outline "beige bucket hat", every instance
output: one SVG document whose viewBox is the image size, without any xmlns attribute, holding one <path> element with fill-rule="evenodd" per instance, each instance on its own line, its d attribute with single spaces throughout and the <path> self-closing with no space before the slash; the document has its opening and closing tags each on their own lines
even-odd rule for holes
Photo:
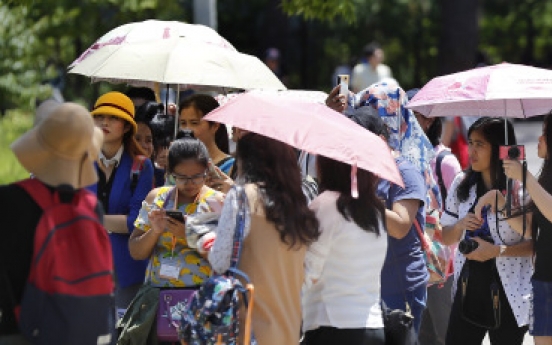
<svg viewBox="0 0 552 345">
<path fill-rule="evenodd" d="M 27 170 L 36 178 L 50 186 L 56 186 L 67 184 L 77 188 L 81 188 L 97 183 L 97 174 L 93 163 L 98 157 L 103 140 L 103 133 L 96 127 L 88 110 L 80 105 L 73 103 L 63 103 L 41 118 L 37 125 L 12 143 L 11 148 L 22 165 Z"/>
</svg>

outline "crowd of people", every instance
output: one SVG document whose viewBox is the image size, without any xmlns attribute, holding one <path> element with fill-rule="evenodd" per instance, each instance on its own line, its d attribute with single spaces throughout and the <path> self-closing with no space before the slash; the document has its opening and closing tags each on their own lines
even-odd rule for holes
<svg viewBox="0 0 552 345">
<path fill-rule="evenodd" d="M 552 244 L 552 184 L 551 180 L 552 114 L 545 117 L 537 153 L 544 162 L 539 179 L 526 171 L 518 160 L 499 158 L 500 146 L 516 144 L 514 128 L 508 121 L 508 136 L 504 132 L 504 119 L 480 117 L 466 131 L 469 159 L 466 168 L 440 139 L 446 126 L 440 118 L 428 118 L 405 107 L 417 90 L 405 93 L 395 81 L 382 81 L 344 96 L 337 86 L 327 97 L 326 104 L 387 143 L 405 185 L 401 187 L 360 168 L 354 178 L 350 165 L 324 156 L 315 157 L 314 171 L 307 171 L 298 163 L 306 156 L 295 148 L 267 137 L 234 127 L 235 152 L 230 152 L 227 126 L 202 119 L 220 105 L 212 96 L 198 93 L 184 99 L 172 113 L 155 102 L 155 95 L 149 89 L 132 89 L 127 93 L 109 92 L 99 97 L 90 111 L 72 103 L 49 104 L 31 130 L 11 145 L 22 165 L 53 194 L 62 191 L 69 199 L 84 188 L 97 197 L 96 212 L 109 236 L 113 260 L 115 305 L 124 321 L 143 292 L 183 288 L 197 289 L 214 274 L 223 274 L 231 265 L 239 208 L 245 208 L 244 237 L 238 268 L 247 275 L 255 287 L 255 302 L 252 308 L 252 330 L 259 345 L 274 344 L 386 344 L 385 314 L 400 309 L 413 316 L 412 328 L 422 344 L 481 344 L 487 333 L 493 345 L 521 345 L 528 329 L 538 345 L 552 344 L 552 272 L 547 244 Z M 35 230 L 44 211 L 15 183 L 0 187 L 0 216 L 4 221 L 0 255 L 0 344 L 28 344 L 18 325 L 18 312 L 31 266 Z M 436 215 L 442 244 L 451 250 L 450 269 L 439 284 L 431 281 L 422 233 L 429 225 L 428 215 Z M 191 220 L 217 212 L 217 222 L 205 235 L 190 234 Z M 315 175 L 319 194 L 311 201 L 303 188 L 308 175 Z M 155 329 L 151 324 L 139 339 L 124 344 L 157 343 Z M 366 52 L 369 61 L 382 59 L 380 47 L 370 45 Z M 237 184 L 245 190 L 245 207 L 238 198 Z M 358 197 L 351 196 L 353 177 L 358 189 Z M 391 76 L 381 65 L 376 71 Z M 67 114 L 78 120 L 66 121 Z M 506 212 L 508 201 L 513 212 Z M 148 310 L 153 319 L 157 311 Z"/>
</svg>

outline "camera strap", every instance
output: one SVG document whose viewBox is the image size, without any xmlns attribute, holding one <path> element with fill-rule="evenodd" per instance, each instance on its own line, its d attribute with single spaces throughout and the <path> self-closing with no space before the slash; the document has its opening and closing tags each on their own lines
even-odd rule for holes
<svg viewBox="0 0 552 345">
<path fill-rule="evenodd" d="M 526 226 L 527 228 L 526 221 L 527 211 L 525 203 L 526 190 L 527 168 L 527 161 L 523 159 L 522 164 L 522 194 L 520 202 L 520 209 L 522 217 L 522 234 L 521 238 L 518 242 L 513 244 L 521 243 L 524 240 L 526 232 Z M 498 210 L 497 206 L 498 204 L 498 194 L 495 194 L 495 209 L 497 210 L 497 214 L 495 218 L 496 229 L 498 236 L 503 244 L 506 244 L 501 235 L 499 230 L 498 217 L 498 212 L 502 212 L 506 209 Z M 513 191 L 511 190 L 507 193 L 512 193 Z M 503 219 L 506 220 L 507 218 Z"/>
</svg>

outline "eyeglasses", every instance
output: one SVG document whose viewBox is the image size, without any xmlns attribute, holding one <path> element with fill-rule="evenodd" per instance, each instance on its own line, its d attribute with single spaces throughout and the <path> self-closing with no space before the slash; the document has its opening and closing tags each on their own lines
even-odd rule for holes
<svg viewBox="0 0 552 345">
<path fill-rule="evenodd" d="M 203 174 L 199 174 L 191 176 L 182 175 L 172 174 L 171 175 L 174 179 L 176 183 L 182 184 L 186 184 L 189 182 L 194 185 L 198 185 L 202 183 L 206 177 L 208 175 L 205 173 L 201 173 Z"/>
</svg>

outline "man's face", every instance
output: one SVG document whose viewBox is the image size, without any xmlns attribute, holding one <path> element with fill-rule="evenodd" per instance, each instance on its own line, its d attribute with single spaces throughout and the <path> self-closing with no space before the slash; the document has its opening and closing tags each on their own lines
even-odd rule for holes
<svg viewBox="0 0 552 345">
<path fill-rule="evenodd" d="M 374 53 L 370 58 L 369 56 L 369 63 L 374 66 L 376 66 L 383 62 L 384 58 L 384 54 L 383 50 L 378 48 L 378 49 L 375 50 Z"/>
</svg>

